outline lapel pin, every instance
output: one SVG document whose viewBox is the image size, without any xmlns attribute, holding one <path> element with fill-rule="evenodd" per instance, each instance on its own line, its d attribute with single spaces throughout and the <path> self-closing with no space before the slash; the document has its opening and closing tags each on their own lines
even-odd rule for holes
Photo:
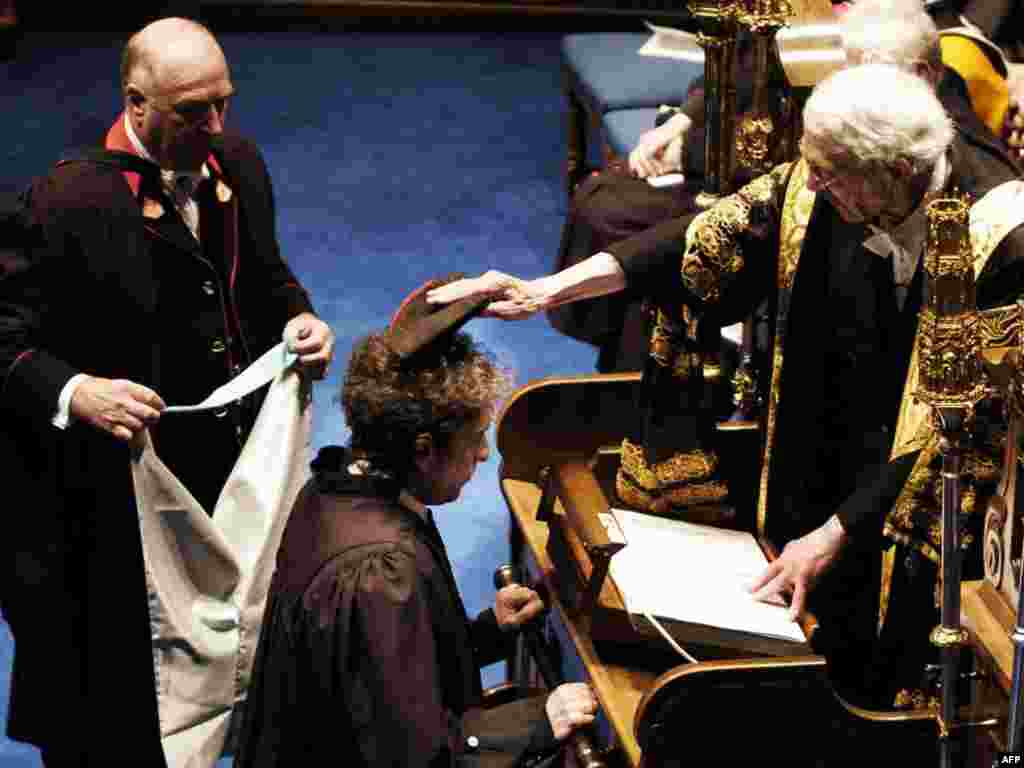
<svg viewBox="0 0 1024 768">
<path fill-rule="evenodd" d="M 144 218 L 151 219 L 160 219 L 164 214 L 164 209 L 160 202 L 151 198 L 144 198 L 142 207 L 142 211 Z"/>
</svg>

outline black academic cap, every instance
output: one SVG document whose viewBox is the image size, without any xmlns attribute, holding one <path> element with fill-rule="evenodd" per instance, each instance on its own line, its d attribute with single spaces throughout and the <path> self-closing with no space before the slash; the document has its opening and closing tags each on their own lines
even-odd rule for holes
<svg viewBox="0 0 1024 768">
<path fill-rule="evenodd" d="M 388 329 L 387 336 L 389 347 L 404 361 L 428 349 L 441 354 L 447 349 L 456 332 L 481 311 L 489 302 L 489 298 L 467 298 L 447 304 L 431 304 L 427 302 L 426 295 L 428 291 L 463 278 L 463 273 L 453 273 L 441 278 L 431 279 L 408 295 L 403 301 L 393 317 Z"/>
</svg>

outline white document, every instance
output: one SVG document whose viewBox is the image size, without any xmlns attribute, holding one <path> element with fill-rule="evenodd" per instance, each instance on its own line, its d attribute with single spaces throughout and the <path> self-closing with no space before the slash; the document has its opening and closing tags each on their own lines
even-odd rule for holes
<svg viewBox="0 0 1024 768">
<path fill-rule="evenodd" d="M 791 85 L 801 87 L 814 85 L 832 72 L 845 66 L 845 53 L 842 47 L 838 24 L 830 21 L 780 28 L 776 37 L 781 62 Z M 651 30 L 652 36 L 638 51 L 639 55 L 667 58 L 702 63 L 706 60 L 704 51 L 698 43 L 695 34 L 646 22 L 646 26 Z"/>
<path fill-rule="evenodd" d="M 705 59 L 704 51 L 697 42 L 697 36 L 691 33 L 667 27 L 660 26 L 645 22 L 646 26 L 652 31 L 652 37 L 637 51 L 640 55 L 675 59 L 699 63 L 703 63 Z"/>
<path fill-rule="evenodd" d="M 647 178 L 648 184 L 653 187 L 658 188 L 663 188 L 677 186 L 685 182 L 685 176 L 681 173 L 668 173 L 657 176 L 652 176 Z"/>
<path fill-rule="evenodd" d="M 747 588 L 767 567 L 767 559 L 750 533 L 685 522 L 621 509 L 613 509 L 614 521 L 605 519 L 606 528 L 618 524 L 627 545 L 612 557 L 610 572 L 631 616 L 649 614 L 666 621 L 707 627 L 801 644 L 807 641 L 799 624 L 790 620 L 785 606 L 755 601 Z M 722 645 L 730 645 L 724 633 Z"/>
</svg>

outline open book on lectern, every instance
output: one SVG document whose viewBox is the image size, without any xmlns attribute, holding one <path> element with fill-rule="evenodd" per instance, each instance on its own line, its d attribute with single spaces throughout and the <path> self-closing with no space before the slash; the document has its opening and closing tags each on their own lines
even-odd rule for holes
<svg viewBox="0 0 1024 768">
<path fill-rule="evenodd" d="M 755 601 L 747 588 L 765 569 L 769 562 L 751 533 L 714 527 L 615 508 L 601 518 L 611 537 L 624 539 L 626 546 L 612 557 L 609 572 L 620 593 L 633 626 L 643 635 L 657 633 L 648 617 L 653 616 L 678 643 L 720 647 L 767 655 L 805 655 L 811 651 L 800 625 L 789 619 L 786 606 Z"/>
</svg>

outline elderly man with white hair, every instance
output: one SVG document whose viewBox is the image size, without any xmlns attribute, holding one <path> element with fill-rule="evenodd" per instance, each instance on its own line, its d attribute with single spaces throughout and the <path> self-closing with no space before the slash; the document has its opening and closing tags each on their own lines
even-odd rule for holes
<svg viewBox="0 0 1024 768">
<path fill-rule="evenodd" d="M 923 290 L 921 258 L 925 242 L 925 206 L 953 189 L 973 196 L 975 216 L 1006 236 L 988 242 L 989 250 L 978 253 L 977 298 L 983 308 L 1015 301 L 1024 281 L 1024 205 L 1000 197 L 1020 191 L 1015 175 L 979 152 L 956 131 L 930 87 L 922 79 L 890 66 L 873 64 L 840 71 L 817 86 L 805 106 L 801 158 L 778 167 L 697 216 L 677 219 L 617 244 L 562 273 L 529 282 L 495 272 L 432 292 L 431 301 L 448 301 L 472 293 L 490 293 L 489 313 L 510 319 L 578 299 L 628 289 L 650 298 L 660 309 L 645 380 L 664 367 L 673 373 L 661 385 L 686 386 L 690 321 L 698 317 L 714 325 L 734 322 L 767 297 L 775 315 L 774 359 L 757 517 L 770 540 L 785 549 L 752 588 L 763 599 L 788 592 L 794 617 L 809 603 L 821 625 L 814 644 L 828 656 L 835 685 L 866 703 L 890 702 L 899 678 L 879 654 L 876 637 L 883 528 L 900 547 L 897 568 L 892 600 L 909 591 L 917 594 L 913 610 L 888 610 L 888 618 L 916 616 L 920 635 L 902 638 L 902 645 L 925 652 L 934 615 L 931 590 L 935 575 L 932 507 L 921 502 L 912 516 L 897 519 L 889 513 L 903 496 L 920 454 L 893 450 Z M 916 660 L 897 666 L 916 681 L 922 676 Z"/>
<path fill-rule="evenodd" d="M 643 231 L 666 220 L 697 212 L 695 199 L 702 186 L 704 133 L 701 116 L 691 121 L 685 112 L 703 114 L 700 98 L 645 135 L 630 156 L 631 176 L 613 169 L 596 174 L 584 181 L 573 195 L 558 256 L 559 268 L 571 266 L 606 248 L 608 244 Z M 837 19 L 848 63 L 888 63 L 920 75 L 935 87 L 937 96 L 953 120 L 958 131 L 978 149 L 991 155 L 994 162 L 1013 167 L 1007 147 L 975 112 L 966 80 L 943 62 L 939 32 L 921 0 L 857 0 Z M 547 317 L 563 333 L 595 345 L 599 350 L 597 368 L 603 372 L 641 369 L 647 350 L 642 302 L 628 293 L 558 308 Z M 647 177 L 680 170 L 686 174 L 686 184 L 666 187 L 649 185 Z M 742 105 L 745 84 L 749 101 L 749 84 L 740 77 L 738 100 Z M 778 82 L 770 87 L 789 90 Z"/>
</svg>

